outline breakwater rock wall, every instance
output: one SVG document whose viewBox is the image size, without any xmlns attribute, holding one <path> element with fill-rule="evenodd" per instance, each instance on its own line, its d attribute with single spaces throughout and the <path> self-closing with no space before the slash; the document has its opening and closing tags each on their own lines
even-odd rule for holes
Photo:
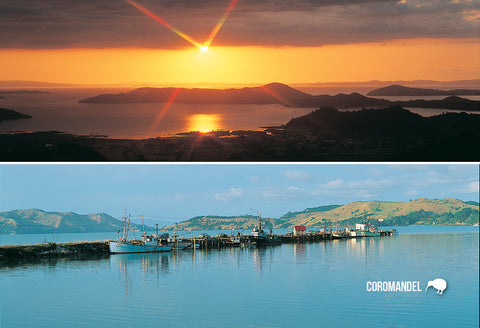
<svg viewBox="0 0 480 328">
<path fill-rule="evenodd" d="M 78 256 L 89 255 L 109 254 L 108 241 L 95 241 L 93 242 L 82 242 L 60 243 L 54 243 L 52 242 L 43 244 L 27 245 L 16 245 L 0 246 L 0 262 L 3 261 L 23 259 L 45 258 Z"/>
</svg>

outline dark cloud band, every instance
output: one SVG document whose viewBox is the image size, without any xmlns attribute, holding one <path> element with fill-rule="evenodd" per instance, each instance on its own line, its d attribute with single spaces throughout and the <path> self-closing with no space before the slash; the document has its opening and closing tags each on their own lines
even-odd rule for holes
<svg viewBox="0 0 480 328">
<path fill-rule="evenodd" d="M 436 0 L 430 1 L 416 0 L 240 0 L 215 40 L 217 45 L 319 46 L 324 44 L 379 41 L 401 38 L 421 37 L 480 38 L 480 1 Z M 174 48 L 189 47 L 187 43 L 130 6 L 124 0 L 75 0 L 3 0 L 0 4 L 0 48 L 125 47 Z M 141 4 L 158 14 L 196 39 L 204 40 L 228 5 L 229 0 L 138 0 Z"/>
</svg>

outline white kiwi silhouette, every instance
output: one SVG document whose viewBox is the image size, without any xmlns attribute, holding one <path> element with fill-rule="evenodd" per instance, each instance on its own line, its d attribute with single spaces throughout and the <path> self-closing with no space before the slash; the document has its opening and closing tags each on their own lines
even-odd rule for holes
<svg viewBox="0 0 480 328">
<path fill-rule="evenodd" d="M 443 294 L 443 292 L 447 287 L 447 283 L 444 279 L 438 278 L 436 279 L 428 282 L 427 289 L 426 287 L 425 292 L 431 286 L 437 289 L 437 294 Z"/>
</svg>

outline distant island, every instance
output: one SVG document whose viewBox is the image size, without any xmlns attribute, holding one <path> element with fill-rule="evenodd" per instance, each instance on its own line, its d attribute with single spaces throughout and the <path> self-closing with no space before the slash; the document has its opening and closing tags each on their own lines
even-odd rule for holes
<svg viewBox="0 0 480 328">
<path fill-rule="evenodd" d="M 49 94 L 50 92 L 43 91 L 37 90 L 0 90 L 0 95 L 5 95 L 18 94 L 22 95 L 29 94 Z"/>
<path fill-rule="evenodd" d="M 29 133 L 0 134 L 0 160 L 9 161 L 28 160 L 45 161 L 241 161 L 453 161 L 478 161 L 480 157 L 477 149 L 480 142 L 480 115 L 461 113 L 449 113 L 428 117 L 424 117 L 397 106 L 380 109 L 365 109 L 357 111 L 341 111 L 332 107 L 323 107 L 303 116 L 295 118 L 280 126 L 265 128 L 259 131 L 213 131 L 208 133 L 192 132 L 180 133 L 170 137 L 162 137 L 139 140 L 123 139 L 114 139 L 92 136 L 77 136 L 54 131 Z"/>
<path fill-rule="evenodd" d="M 372 96 L 441 96 L 445 95 L 448 96 L 471 95 L 480 95 L 480 90 L 470 89 L 465 89 L 443 90 L 434 89 L 418 88 L 408 87 L 400 85 L 390 85 L 390 86 L 379 88 L 371 91 L 366 94 Z"/>
<path fill-rule="evenodd" d="M 17 112 L 13 110 L 4 108 L 0 108 L 0 123 L 4 120 L 10 120 L 21 119 L 32 118 L 31 116 Z"/>
<path fill-rule="evenodd" d="M 282 83 L 271 83 L 260 87 L 248 87 L 236 89 L 221 89 L 155 88 L 146 87 L 133 90 L 129 92 L 116 94 L 104 94 L 80 100 L 79 103 L 135 103 L 166 102 L 172 95 L 176 93 L 175 102 L 180 103 L 225 104 L 279 104 L 291 107 L 313 107 L 330 106 L 340 108 L 383 107 L 394 106 L 425 108 L 452 109 L 474 111 L 480 111 L 480 101 L 470 100 L 458 97 L 448 97 L 442 100 L 432 100 L 392 101 L 364 96 L 358 93 L 331 95 L 311 95 L 300 91 Z"/>
<path fill-rule="evenodd" d="M 329 227 L 351 225 L 367 220 L 373 224 L 380 224 L 385 226 L 406 225 L 430 225 L 434 224 L 471 225 L 479 222 L 479 203 L 474 201 L 464 202 L 460 200 L 451 198 L 441 199 L 432 199 L 420 198 L 406 202 L 364 201 L 358 201 L 343 205 L 330 205 L 314 207 L 297 212 L 289 212 L 278 218 L 266 218 L 266 226 L 274 228 L 292 228 L 293 226 L 304 225 L 310 228 Z M 0 212 L 0 234 L 70 233 L 89 232 L 113 232 L 121 230 L 124 222 L 104 213 L 90 214 L 84 215 L 71 212 L 48 212 L 38 209 L 26 209 L 6 212 Z M 195 217 L 176 224 L 163 227 L 162 230 L 249 230 L 258 222 L 255 215 L 222 216 L 208 215 Z M 134 230 L 141 231 L 142 227 L 134 224 Z"/>
</svg>

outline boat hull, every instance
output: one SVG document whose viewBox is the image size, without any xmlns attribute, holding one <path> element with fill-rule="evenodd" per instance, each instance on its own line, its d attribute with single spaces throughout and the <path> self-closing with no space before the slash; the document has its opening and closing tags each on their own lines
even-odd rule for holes
<svg viewBox="0 0 480 328">
<path fill-rule="evenodd" d="M 148 245 L 134 244 L 126 242 L 119 242 L 109 241 L 109 249 L 110 253 L 115 254 L 138 253 L 144 253 L 163 252 L 167 252 L 171 251 L 171 246 Z"/>
</svg>

